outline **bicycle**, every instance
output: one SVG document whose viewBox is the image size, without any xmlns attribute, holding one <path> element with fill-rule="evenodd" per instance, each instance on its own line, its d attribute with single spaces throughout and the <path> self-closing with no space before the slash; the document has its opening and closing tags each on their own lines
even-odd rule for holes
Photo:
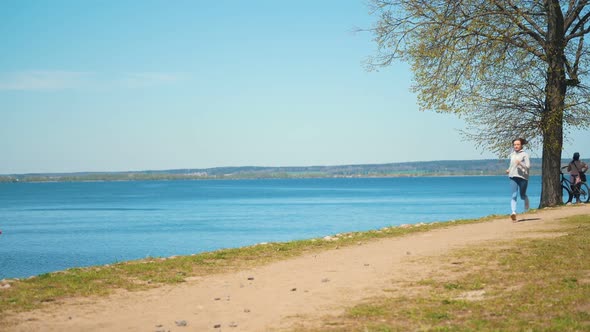
<svg viewBox="0 0 590 332">
<path fill-rule="evenodd" d="M 588 203 L 590 200 L 590 189 L 586 182 L 583 182 L 578 184 L 574 184 L 566 177 L 564 173 L 560 170 L 561 181 L 562 193 L 563 204 L 571 203 L 574 197 L 579 193 L 579 198 L 578 202 Z M 563 169 L 568 168 L 565 166 L 560 168 Z"/>
</svg>

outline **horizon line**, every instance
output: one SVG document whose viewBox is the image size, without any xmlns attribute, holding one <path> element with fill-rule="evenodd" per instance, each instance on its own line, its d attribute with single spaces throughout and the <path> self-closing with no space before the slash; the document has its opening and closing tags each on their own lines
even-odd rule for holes
<svg viewBox="0 0 590 332">
<path fill-rule="evenodd" d="M 153 169 L 129 170 L 120 170 L 88 171 L 63 171 L 37 172 L 15 173 L 10 173 L 0 174 L 0 176 L 13 176 L 36 175 L 49 175 L 78 174 L 96 174 L 119 173 L 131 173 L 154 172 L 160 172 L 186 170 L 207 170 L 233 168 L 274 168 L 278 169 L 283 168 L 316 168 L 339 167 L 379 166 L 384 165 L 406 164 L 419 163 L 448 162 L 471 161 L 502 161 L 506 158 L 486 158 L 484 159 L 442 159 L 436 160 L 414 161 L 395 162 L 383 163 L 346 164 L 319 165 L 297 166 L 256 166 L 252 165 L 230 166 L 219 166 L 200 168 L 183 167 L 175 168 Z M 541 159 L 543 158 L 530 158 L 533 160 Z"/>
</svg>

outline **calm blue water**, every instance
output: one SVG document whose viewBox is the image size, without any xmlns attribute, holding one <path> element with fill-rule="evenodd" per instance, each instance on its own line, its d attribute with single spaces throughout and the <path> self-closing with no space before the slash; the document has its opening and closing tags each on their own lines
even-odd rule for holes
<svg viewBox="0 0 590 332">
<path fill-rule="evenodd" d="M 218 181 L 166 181 L 47 183 L 0 183 L 0 274 L 0 279 L 8 277 L 24 277 L 79 266 L 97 265 L 147 257 L 162 257 L 195 253 L 258 243 L 310 238 L 351 231 L 360 231 L 401 224 L 471 218 L 495 214 L 509 214 L 510 189 L 506 176 L 492 177 L 440 177 L 357 179 L 230 180 Z M 533 208 L 538 205 L 540 194 L 540 177 L 532 177 L 529 186 L 529 194 Z"/>
</svg>

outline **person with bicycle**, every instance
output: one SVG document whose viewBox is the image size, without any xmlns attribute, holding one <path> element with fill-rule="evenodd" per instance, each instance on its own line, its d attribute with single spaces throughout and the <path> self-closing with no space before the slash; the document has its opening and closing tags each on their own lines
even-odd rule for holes
<svg viewBox="0 0 590 332">
<path fill-rule="evenodd" d="M 581 185 L 582 181 L 581 177 L 582 177 L 581 173 L 585 173 L 588 169 L 588 165 L 584 162 L 580 160 L 580 154 L 575 151 L 572 161 L 568 164 L 567 169 L 570 175 L 570 181 L 572 185 L 574 196 L 576 200 L 576 204 L 580 202 L 580 193 L 579 189 Z"/>
<path fill-rule="evenodd" d="M 523 138 L 518 138 L 512 141 L 514 151 L 510 155 L 510 162 L 509 167 L 506 171 L 509 177 L 512 191 L 511 204 L 512 213 L 510 217 L 514 223 L 516 220 L 517 198 L 519 193 L 521 198 L 524 201 L 524 207 L 525 211 L 529 209 L 529 199 L 526 193 L 528 185 L 529 173 L 530 165 L 531 167 L 529 154 L 523 150 L 524 146 L 528 142 Z"/>
</svg>

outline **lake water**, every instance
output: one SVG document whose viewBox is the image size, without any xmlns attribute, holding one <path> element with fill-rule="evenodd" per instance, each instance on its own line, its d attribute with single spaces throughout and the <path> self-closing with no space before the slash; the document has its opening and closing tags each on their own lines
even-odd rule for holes
<svg viewBox="0 0 590 332">
<path fill-rule="evenodd" d="M 506 176 L 448 177 L 252 180 L 95 182 L 61 183 L 0 183 L 0 278 L 25 277 L 74 267 L 104 264 L 148 257 L 163 257 L 189 254 L 260 243 L 312 238 L 344 232 L 369 230 L 394 225 L 472 218 L 509 213 L 510 185 Z M 540 177 L 532 177 L 529 186 L 530 206 L 537 207 L 540 195 Z M 523 205 L 519 199 L 519 211 Z"/>
</svg>

